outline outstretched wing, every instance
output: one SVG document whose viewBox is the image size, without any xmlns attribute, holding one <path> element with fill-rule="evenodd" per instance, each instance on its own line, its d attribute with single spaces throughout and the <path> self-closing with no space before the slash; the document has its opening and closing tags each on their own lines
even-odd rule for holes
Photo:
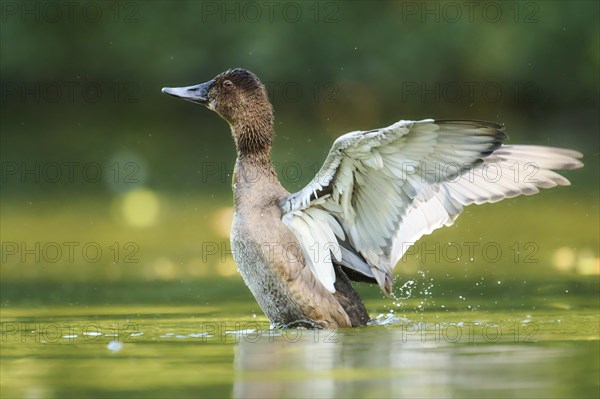
<svg viewBox="0 0 600 399">
<path fill-rule="evenodd" d="M 321 170 L 306 187 L 286 198 L 282 204 L 283 220 L 299 239 L 309 267 L 325 287 L 334 292 L 335 275 L 332 264 L 332 259 L 355 272 L 375 280 L 387 294 L 391 293 L 393 267 L 411 245 L 422 236 L 440 227 L 451 225 L 466 204 L 492 202 L 522 194 L 529 195 L 543 188 L 569 184 L 568 180 L 550 169 L 570 169 L 582 166 L 576 151 L 547 147 L 501 145 L 506 136 L 498 124 L 476 121 L 423 121 L 400 121 L 386 128 L 348 133 L 336 140 Z"/>
</svg>

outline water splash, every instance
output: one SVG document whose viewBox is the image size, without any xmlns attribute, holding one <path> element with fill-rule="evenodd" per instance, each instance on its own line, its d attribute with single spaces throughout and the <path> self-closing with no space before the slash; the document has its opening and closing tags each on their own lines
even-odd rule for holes
<svg viewBox="0 0 600 399">
<path fill-rule="evenodd" d="M 405 311 L 410 311 L 410 308 L 407 308 L 407 301 L 412 298 L 419 298 L 421 299 L 415 308 L 412 309 L 415 312 L 423 312 L 426 307 L 436 305 L 432 297 L 434 285 L 434 279 L 429 277 L 427 271 L 419 270 L 417 273 L 417 277 L 406 281 L 405 283 L 392 293 L 393 303 L 394 307 L 389 312 L 393 314 L 395 312 L 395 308 L 401 308 Z"/>
<path fill-rule="evenodd" d="M 379 326 L 386 325 L 390 325 L 406 323 L 411 323 L 411 320 L 405 317 L 401 317 L 397 316 L 392 313 L 385 314 L 379 314 L 375 319 L 371 319 L 366 325 L 375 325 Z"/>
</svg>

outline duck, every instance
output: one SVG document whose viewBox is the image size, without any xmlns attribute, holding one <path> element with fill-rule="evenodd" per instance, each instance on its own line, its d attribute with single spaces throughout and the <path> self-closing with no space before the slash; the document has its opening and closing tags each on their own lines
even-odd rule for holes
<svg viewBox="0 0 600 399">
<path fill-rule="evenodd" d="M 264 85 L 254 73 L 241 67 L 224 71 L 205 83 L 182 87 L 164 87 L 163 93 L 204 106 L 215 112 L 229 124 L 237 153 L 232 182 L 234 214 L 230 239 L 233 256 L 243 280 L 274 327 L 289 328 L 340 328 L 365 326 L 372 320 L 352 282 L 376 283 L 387 296 L 393 293 L 393 268 L 415 241 L 439 228 L 452 225 L 465 207 L 474 204 L 494 203 L 507 198 L 538 193 L 540 189 L 571 185 L 569 180 L 555 171 L 581 168 L 582 153 L 570 149 L 533 145 L 510 145 L 503 143 L 507 138 L 502 124 L 475 120 L 401 120 L 387 127 L 347 133 L 336 139 L 316 176 L 300 191 L 291 194 L 282 186 L 271 159 L 274 130 L 273 108 Z"/>
</svg>

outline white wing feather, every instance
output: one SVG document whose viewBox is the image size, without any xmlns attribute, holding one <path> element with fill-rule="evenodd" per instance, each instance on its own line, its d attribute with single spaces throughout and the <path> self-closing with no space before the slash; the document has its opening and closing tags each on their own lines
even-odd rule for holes
<svg viewBox="0 0 600 399">
<path fill-rule="evenodd" d="M 536 146 L 500 145 L 505 136 L 499 125 L 474 121 L 400 121 L 388 127 L 371 131 L 347 133 L 336 140 L 323 166 L 312 181 L 302 190 L 289 196 L 282 204 L 283 220 L 297 236 L 308 264 L 317 278 L 330 292 L 334 292 L 335 275 L 331 257 L 337 262 L 375 280 L 388 295 L 392 286 L 392 268 L 414 242 L 438 228 L 451 225 L 466 205 L 494 202 L 519 195 L 532 195 L 542 188 L 569 184 L 568 180 L 550 169 L 574 169 L 582 166 L 579 152 L 564 149 Z"/>
</svg>

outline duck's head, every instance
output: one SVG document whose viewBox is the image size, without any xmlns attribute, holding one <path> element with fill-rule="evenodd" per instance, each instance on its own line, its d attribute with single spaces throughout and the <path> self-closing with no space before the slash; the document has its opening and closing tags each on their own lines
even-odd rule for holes
<svg viewBox="0 0 600 399">
<path fill-rule="evenodd" d="M 272 134 L 273 118 L 273 113 L 266 89 L 254 73 L 241 68 L 226 70 L 207 82 L 192 86 L 173 88 L 163 88 L 162 92 L 185 100 L 204 105 L 208 108 L 216 112 L 231 125 L 236 144 L 240 144 L 241 136 L 247 135 L 246 139 L 263 141 L 264 139 L 255 136 L 259 134 L 268 136 Z"/>
</svg>

